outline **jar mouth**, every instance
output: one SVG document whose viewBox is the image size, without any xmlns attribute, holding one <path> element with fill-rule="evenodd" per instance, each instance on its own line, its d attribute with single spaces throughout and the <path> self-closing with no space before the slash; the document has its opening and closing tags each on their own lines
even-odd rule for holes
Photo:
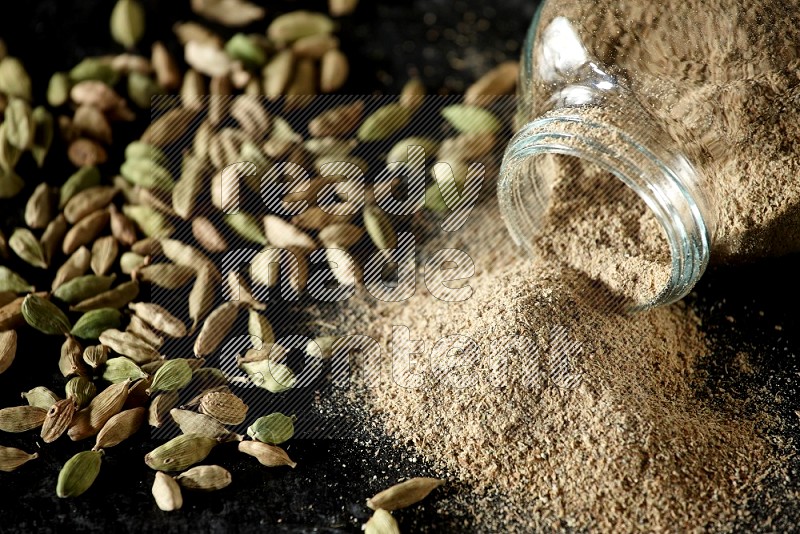
<svg viewBox="0 0 800 534">
<path fill-rule="evenodd" d="M 707 267 L 710 253 L 711 227 L 704 198 L 695 187 L 698 182 L 697 173 L 687 159 L 658 145 L 639 123 L 641 132 L 625 132 L 611 124 L 598 121 L 595 113 L 589 114 L 582 108 L 567 108 L 546 115 L 525 125 L 510 142 L 504 155 L 498 187 L 498 195 L 501 214 L 515 242 L 531 255 L 540 255 L 536 240 L 548 231 L 547 218 L 554 205 L 554 178 L 545 167 L 547 160 L 556 157 L 574 158 L 606 173 L 614 183 L 608 186 L 624 184 L 622 188 L 644 203 L 660 228 L 665 244 L 669 248 L 662 288 L 643 300 L 628 300 L 627 308 L 642 309 L 672 303 L 687 295 Z M 602 194 L 590 190 L 580 193 L 585 195 Z M 620 268 L 636 269 L 631 263 Z M 591 250 L 586 250 L 586 256 L 591 257 Z"/>
</svg>

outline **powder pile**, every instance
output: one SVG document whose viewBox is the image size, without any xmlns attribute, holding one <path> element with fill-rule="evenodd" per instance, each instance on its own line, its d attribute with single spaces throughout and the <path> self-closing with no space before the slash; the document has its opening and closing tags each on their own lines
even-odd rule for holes
<svg viewBox="0 0 800 534">
<path fill-rule="evenodd" d="M 385 417 L 388 432 L 412 443 L 423 453 L 478 487 L 496 485 L 514 504 L 496 512 L 519 528 L 587 528 L 611 531 L 700 529 L 729 522 L 765 466 L 765 446 L 754 430 L 754 423 L 716 410 L 697 398 L 694 370 L 707 349 L 692 312 L 681 304 L 632 315 L 598 312 L 592 303 L 601 287 L 572 271 L 536 263 L 516 266 L 501 275 L 480 276 L 470 281 L 476 291 L 473 298 L 460 304 L 442 302 L 428 296 L 416 295 L 410 304 L 383 309 L 372 321 L 369 333 L 387 344 L 393 324 L 409 326 L 411 337 L 425 343 L 424 353 L 414 355 L 412 367 L 395 366 L 395 382 L 371 389 L 366 393 L 374 410 Z M 505 366 L 492 356 L 492 344 L 508 336 L 525 336 L 532 345 L 507 345 Z M 457 343 L 432 346 L 448 335 L 464 335 L 476 341 L 480 351 L 456 351 Z M 421 387 L 407 387 L 415 377 L 422 377 Z M 564 354 L 573 368 L 565 369 Z"/>
</svg>

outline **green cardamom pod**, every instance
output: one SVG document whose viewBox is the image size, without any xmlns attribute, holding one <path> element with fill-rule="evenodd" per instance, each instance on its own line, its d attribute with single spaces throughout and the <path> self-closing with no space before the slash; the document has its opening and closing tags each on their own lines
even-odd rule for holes
<svg viewBox="0 0 800 534">
<path fill-rule="evenodd" d="M 212 491 L 222 489 L 230 485 L 232 481 L 231 473 L 220 466 L 214 465 L 195 466 L 174 478 L 183 488 L 204 491 Z"/>
<path fill-rule="evenodd" d="M 147 374 L 134 362 L 128 358 L 124 357 L 116 357 L 107 360 L 102 376 L 103 379 L 112 383 L 118 383 L 127 380 L 135 380 L 147 377 Z"/>
<path fill-rule="evenodd" d="M 86 406 L 95 398 L 97 391 L 95 384 L 88 378 L 81 376 L 70 378 L 65 387 L 65 393 L 66 397 L 72 399 L 80 409 Z"/>
<path fill-rule="evenodd" d="M 115 276 L 84 275 L 73 279 L 57 287 L 52 295 L 60 300 L 69 304 L 74 304 L 100 294 L 108 290 L 114 281 Z"/>
<path fill-rule="evenodd" d="M 18 194 L 24 187 L 25 183 L 16 173 L 13 169 L 8 169 L 4 170 L 2 167 L 4 162 L 2 134 L 3 125 L 0 123 L 0 199 L 8 198 L 12 198 Z"/>
<path fill-rule="evenodd" d="M 119 310 L 112 308 L 101 308 L 84 313 L 76 322 L 71 331 L 72 335 L 84 339 L 96 339 L 105 331 L 109 329 L 116 329 L 121 325 L 122 315 Z"/>
<path fill-rule="evenodd" d="M 83 354 L 83 358 L 84 362 L 94 369 L 101 367 L 107 362 L 108 352 L 108 346 L 100 345 L 86 347 Z"/>
<path fill-rule="evenodd" d="M 99 474 L 103 455 L 102 451 L 84 451 L 75 455 L 69 460 L 65 464 L 59 474 L 57 484 L 56 493 L 59 498 L 77 497 L 89 489 Z"/>
<path fill-rule="evenodd" d="M 39 240 L 35 237 L 31 231 L 25 228 L 16 228 L 8 240 L 9 247 L 24 261 L 30 265 L 44 269 L 48 266 L 45 258 L 44 251 Z"/>
<path fill-rule="evenodd" d="M 296 379 L 294 374 L 288 366 L 267 359 L 258 361 L 241 363 L 241 367 L 247 374 L 253 384 L 273 393 L 279 393 L 290 389 L 295 385 Z"/>
<path fill-rule="evenodd" d="M 376 206 L 370 205 L 365 206 L 362 214 L 365 228 L 368 234 L 377 248 L 382 249 L 393 249 L 397 244 L 397 235 L 387 214 L 381 210 Z"/>
<path fill-rule="evenodd" d="M 0 265 L 0 291 L 18 293 L 26 293 L 34 291 L 34 286 L 30 284 L 18 274 L 4 266 Z"/>
<path fill-rule="evenodd" d="M 21 98 L 31 102 L 32 99 L 32 88 L 31 79 L 20 60 L 14 57 L 6 56 L 0 62 L 0 92 L 9 96 Z"/>
<path fill-rule="evenodd" d="M 111 13 L 110 23 L 111 35 L 116 42 L 128 48 L 133 48 L 142 37 L 145 30 L 145 11 L 141 4 L 136 0 L 118 0 Z"/>
<path fill-rule="evenodd" d="M 502 125 L 499 119 L 491 112 L 479 106 L 471 106 L 460 104 L 444 107 L 440 113 L 450 125 L 460 133 L 476 134 L 477 133 L 494 133 L 498 132 L 502 129 Z"/>
<path fill-rule="evenodd" d="M 149 392 L 166 391 L 171 391 L 179 389 L 185 386 L 191 381 L 192 375 L 192 370 L 186 359 L 179 358 L 166 361 L 155 373 Z"/>
<path fill-rule="evenodd" d="M 120 74 L 109 64 L 103 60 L 98 58 L 86 58 L 69 70 L 69 77 L 71 82 L 76 85 L 80 82 L 90 80 L 94 80 L 102 82 L 111 87 L 115 86 L 119 78 Z"/>
<path fill-rule="evenodd" d="M 121 175 L 127 180 L 132 183 L 147 188 L 153 188 L 167 191 L 171 191 L 175 185 L 175 181 L 168 169 L 162 166 L 157 161 L 150 159 L 138 158 L 136 159 L 128 159 L 121 165 L 120 170 Z"/>
<path fill-rule="evenodd" d="M 239 213 L 229 214 L 224 219 L 227 225 L 242 238 L 263 245 L 268 245 L 262 226 L 255 217 L 240 211 Z"/>
<path fill-rule="evenodd" d="M 48 153 L 53 140 L 55 130 L 53 117 L 51 113 L 42 106 L 38 106 L 33 109 L 32 115 L 34 126 L 34 134 L 33 145 L 31 148 L 31 153 L 39 168 L 41 168 Z"/>
<path fill-rule="evenodd" d="M 160 358 L 159 351 L 143 340 L 135 335 L 127 332 L 122 332 L 116 329 L 109 329 L 100 334 L 99 339 L 101 343 L 117 353 L 130 358 L 138 364 L 144 364 Z"/>
<path fill-rule="evenodd" d="M 380 141 L 388 138 L 403 128 L 407 125 L 413 113 L 411 109 L 407 108 L 395 103 L 386 105 L 378 109 L 365 119 L 359 128 L 357 134 L 358 139 L 365 142 Z"/>
<path fill-rule="evenodd" d="M 55 335 L 65 335 L 69 333 L 71 329 L 70 321 L 66 316 L 59 308 L 49 301 L 35 294 L 31 294 L 26 296 L 22 304 L 22 314 L 26 322 L 34 328 L 46 334 Z"/>
<path fill-rule="evenodd" d="M 131 72 L 128 77 L 128 96 L 139 108 L 146 109 L 150 107 L 152 98 L 162 93 L 162 88 L 150 76 L 137 72 Z"/>
<path fill-rule="evenodd" d="M 34 453 L 30 454 L 22 450 L 11 447 L 0 446 L 0 471 L 6 472 L 10 472 L 15 470 L 24 464 L 31 460 L 38 458 L 38 453 Z"/>
<path fill-rule="evenodd" d="M 68 101 L 71 88 L 71 83 L 68 74 L 61 72 L 56 72 L 51 77 L 49 82 L 46 96 L 48 104 L 53 107 L 59 107 Z"/>
<path fill-rule="evenodd" d="M 294 434 L 294 418 L 276 412 L 259 418 L 251 425 L 247 428 L 247 435 L 256 440 L 266 443 L 275 445 L 280 444 L 290 439 Z"/>
<path fill-rule="evenodd" d="M 217 440 L 195 434 L 183 434 L 156 448 L 145 456 L 145 463 L 153 469 L 160 471 L 181 471 L 205 459 L 218 442 Z"/>
<path fill-rule="evenodd" d="M 37 407 L 45 410 L 49 410 L 51 406 L 61 399 L 56 394 L 47 388 L 42 386 L 38 386 L 26 392 L 23 392 L 21 395 L 28 403 L 31 406 Z"/>
<path fill-rule="evenodd" d="M 400 534 L 399 526 L 391 513 L 383 509 L 377 509 L 364 526 L 364 534 Z"/>
<path fill-rule="evenodd" d="M 148 206 L 138 205 L 129 205 L 127 204 L 123 206 L 123 213 L 128 217 L 133 220 L 144 234 L 149 237 L 167 237 L 173 232 L 174 228 L 164 215 Z"/>
<path fill-rule="evenodd" d="M 150 160 L 163 165 L 169 161 L 167 157 L 161 149 L 151 144 L 140 141 L 133 141 L 125 148 L 125 156 L 126 160 L 141 159 Z"/>
<path fill-rule="evenodd" d="M 34 123 L 31 105 L 25 100 L 20 98 L 11 98 L 5 111 L 6 136 L 10 144 L 22 151 L 28 150 L 32 146 L 34 137 Z"/>
<path fill-rule="evenodd" d="M 197 434 L 221 441 L 234 440 L 242 440 L 241 436 L 234 434 L 225 426 L 214 418 L 204 414 L 192 411 L 175 408 L 170 410 L 170 415 L 180 429 L 183 434 Z"/>
<path fill-rule="evenodd" d="M 70 176 L 60 188 L 59 208 L 62 209 L 66 206 L 67 202 L 77 194 L 86 189 L 100 185 L 101 177 L 99 170 L 94 166 L 84 166 Z"/>
<path fill-rule="evenodd" d="M 236 33 L 224 46 L 225 51 L 232 59 L 240 61 L 250 67 L 263 67 L 267 61 L 267 56 L 265 50 L 249 36 L 241 33 Z"/>
<path fill-rule="evenodd" d="M 139 284 L 135 281 L 129 281 L 99 294 L 81 301 L 70 308 L 71 311 L 88 311 L 100 308 L 120 308 L 126 305 L 138 296 L 139 290 Z"/>
</svg>

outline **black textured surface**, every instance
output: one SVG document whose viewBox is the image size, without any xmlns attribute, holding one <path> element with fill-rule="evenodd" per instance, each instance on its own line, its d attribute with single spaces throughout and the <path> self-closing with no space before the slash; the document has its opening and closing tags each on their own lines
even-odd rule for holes
<svg viewBox="0 0 800 534">
<path fill-rule="evenodd" d="M 174 531 L 357 532 L 369 513 L 363 499 L 402 477 L 425 474 L 428 468 L 401 445 L 397 448 L 386 438 L 365 434 L 361 440 L 293 440 L 286 449 L 299 464 L 296 470 L 259 468 L 254 460 L 235 453 L 231 445 L 219 447 L 208 460 L 230 468 L 235 482 L 227 489 L 209 494 L 186 493 L 184 510 L 167 515 L 156 508 L 149 493 L 153 475 L 141 458 L 154 444 L 143 436 L 108 451 L 97 484 L 80 499 L 66 501 L 55 498 L 55 481 L 59 469 L 72 454 L 88 446 L 63 440 L 41 448 L 41 458 L 12 474 L 0 474 L 0 531 Z M 536 2 L 518 0 L 488 4 L 480 1 L 419 0 L 407 3 L 363 0 L 355 15 L 343 23 L 342 45 L 351 57 L 354 74 L 345 90 L 355 93 L 396 92 L 410 73 L 422 73 L 431 90 L 442 86 L 455 93 L 495 62 L 516 56 Z M 759 396 L 787 422 L 786 441 L 796 437 L 797 351 L 800 346 L 796 308 L 800 289 L 796 281 L 800 258 L 796 257 L 733 268 L 711 269 L 690 300 L 704 319 L 705 327 L 718 341 L 718 357 L 709 369 L 709 379 L 738 396 Z M 83 56 L 122 51 L 109 40 L 107 25 L 113 2 L 106 0 L 49 0 L 6 2 L 0 20 L 0 32 L 12 54 L 21 56 L 34 76 L 37 99 L 41 101 L 49 72 L 68 69 Z M 21 338 L 17 363 L 0 378 L 0 406 L 18 403 L 18 392 L 43 383 L 63 384 L 56 367 L 58 345 L 42 342 L 29 332 Z M 451 484 L 422 504 L 396 514 L 404 531 L 480 531 L 465 509 L 451 503 L 448 516 L 441 513 L 440 506 L 461 488 Z M 173 21 L 189 18 L 188 0 L 145 1 L 149 12 L 145 52 L 154 36 L 170 36 Z M 776 485 L 777 500 L 761 499 L 754 508 L 755 517 L 764 518 L 782 508 L 775 530 L 786 531 L 798 523 L 798 506 Z M 62 182 L 70 171 L 65 159 L 51 158 L 42 176 L 53 184 Z M 736 354 L 743 350 L 753 353 L 757 369 L 747 377 L 733 367 Z M 3 228 L 9 229 L 20 222 L 20 203 L 1 203 Z M 2 436 L 2 443 L 37 451 L 40 442 L 35 435 Z M 268 2 L 268 8 L 286 10 L 304 7 L 324 10 L 324 2 Z M 23 264 L 11 264 L 35 282 L 44 281 L 44 275 L 27 272 Z M 52 373 L 46 381 L 29 379 L 35 367 Z M 119 152 L 108 165 L 109 173 L 118 162 Z M 177 44 L 170 39 L 169 46 L 178 53 Z M 20 174 L 35 172 L 30 168 L 21 168 Z M 790 470 L 791 479 L 796 478 L 797 467 Z"/>
</svg>

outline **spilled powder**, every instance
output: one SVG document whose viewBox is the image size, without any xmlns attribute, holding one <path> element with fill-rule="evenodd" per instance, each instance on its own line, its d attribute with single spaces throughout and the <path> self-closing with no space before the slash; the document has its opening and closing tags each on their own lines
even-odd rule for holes
<svg viewBox="0 0 800 534">
<path fill-rule="evenodd" d="M 547 263 L 527 263 L 514 265 L 502 274 L 484 274 L 470 281 L 476 293 L 464 303 L 445 303 L 420 293 L 408 303 L 372 310 L 368 330 L 386 349 L 393 325 L 407 325 L 412 339 L 425 342 L 424 352 L 412 356 L 412 367 L 397 364 L 393 381 L 367 390 L 364 394 L 373 411 L 383 417 L 388 433 L 413 444 L 425 455 L 480 491 L 498 489 L 509 502 L 484 514 L 494 528 L 517 530 L 572 527 L 608 531 L 721 529 L 733 520 L 767 465 L 766 446 L 754 429 L 755 422 L 715 409 L 696 395 L 702 379 L 694 375 L 699 361 L 709 350 L 691 311 L 681 304 L 632 315 L 598 312 L 593 304 L 604 289 L 577 273 Z M 462 338 L 438 344 L 438 340 L 451 335 L 465 336 L 477 342 L 473 347 Z M 384 352 L 384 371 L 389 374 L 388 352 Z M 515 335 L 513 344 L 497 342 Z M 407 387 L 420 378 L 419 387 Z"/>
</svg>

